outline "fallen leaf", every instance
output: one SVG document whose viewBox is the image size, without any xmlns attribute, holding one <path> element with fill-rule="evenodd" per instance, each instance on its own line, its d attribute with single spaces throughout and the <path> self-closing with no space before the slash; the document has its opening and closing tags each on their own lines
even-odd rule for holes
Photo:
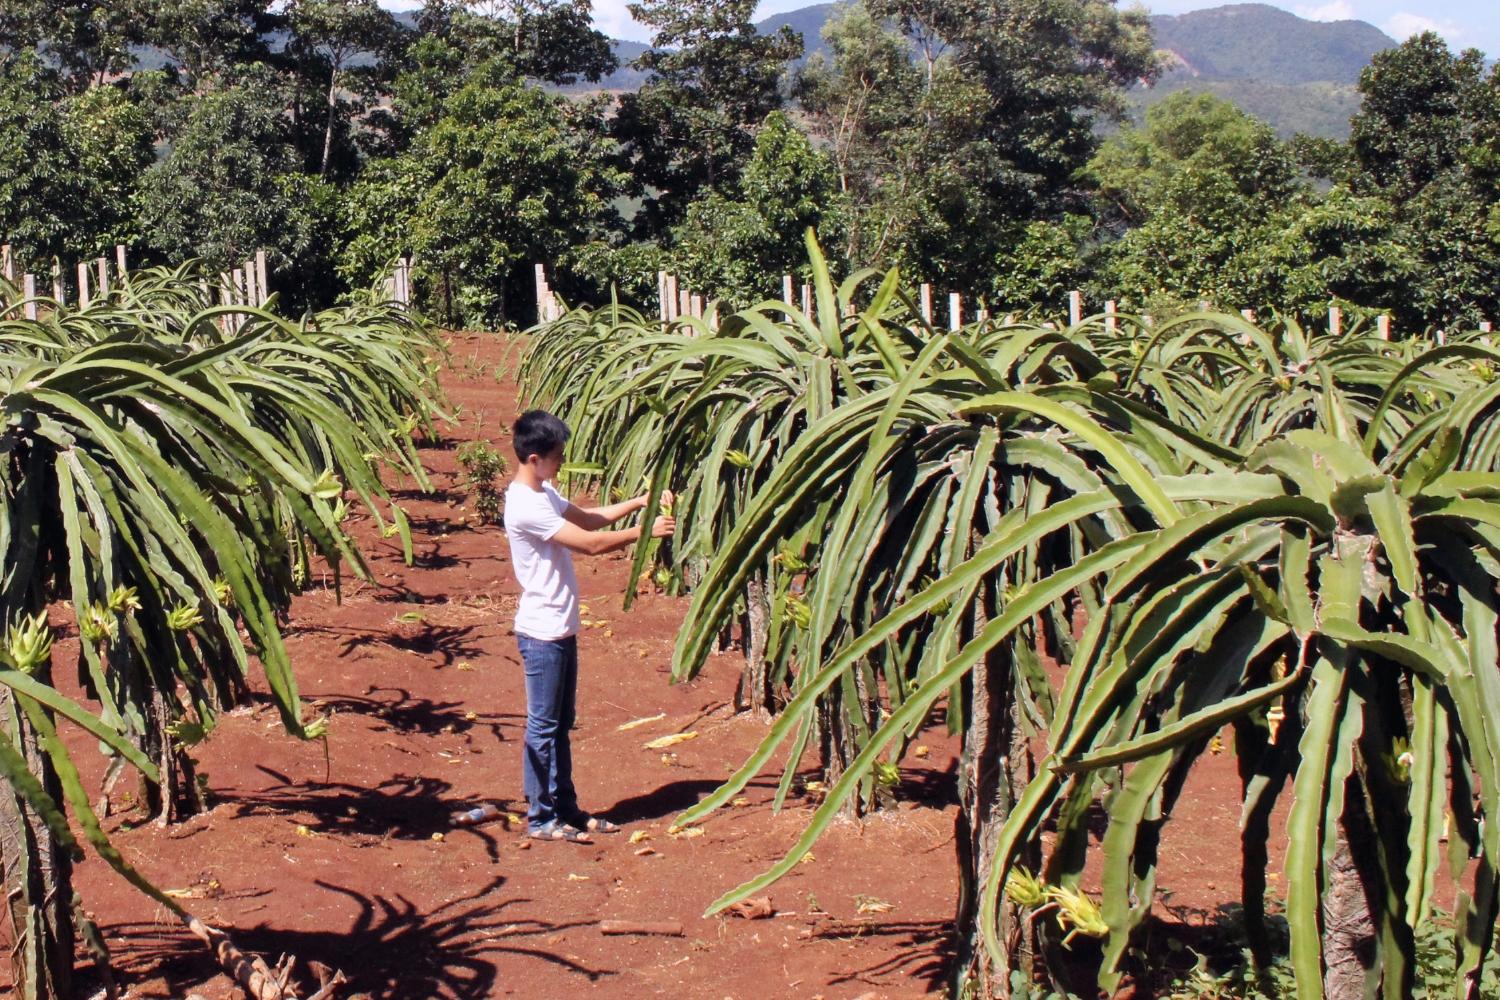
<svg viewBox="0 0 1500 1000">
<path fill-rule="evenodd" d="M 725 908 L 727 913 L 747 919 L 765 919 L 773 916 L 775 912 L 773 905 L 768 897 L 754 897 L 733 904 Z"/>
<path fill-rule="evenodd" d="M 478 717 L 476 712 L 469 711 L 464 714 L 464 719 L 471 722 L 477 720 Z"/>
<path fill-rule="evenodd" d="M 698 735 L 696 731 L 672 734 L 655 739 L 644 744 L 645 749 L 659 750 L 696 739 Z"/>
<path fill-rule="evenodd" d="M 441 842 L 445 840 L 445 835 L 441 832 L 435 832 L 431 834 L 431 839 L 436 842 Z"/>
<path fill-rule="evenodd" d="M 674 828 L 669 831 L 669 835 L 675 838 L 682 839 L 689 839 L 701 837 L 705 835 L 705 830 L 701 827 L 690 827 L 688 828 Z"/>
<path fill-rule="evenodd" d="M 298 836 L 307 837 L 315 837 L 317 834 L 305 825 L 299 825 L 294 829 Z"/>
<path fill-rule="evenodd" d="M 895 907 L 890 903 L 874 897 L 856 897 L 857 905 L 857 913 L 862 914 L 878 914 L 890 912 Z"/>
<path fill-rule="evenodd" d="M 472 664 L 468 661 L 459 661 L 456 665 L 456 669 L 460 671 L 472 671 L 474 668 Z"/>
<path fill-rule="evenodd" d="M 576 882 L 589 881 L 591 877 L 574 873 L 568 873 L 567 878 L 570 881 Z"/>
<path fill-rule="evenodd" d="M 617 732 L 623 732 L 628 731 L 653 722 L 662 720 L 666 717 L 664 712 L 656 715 L 648 717 L 637 718 L 617 726 Z"/>
<path fill-rule="evenodd" d="M 731 801 L 731 807 L 744 807 L 750 805 L 750 800 L 745 797 L 737 797 Z"/>
<path fill-rule="evenodd" d="M 914 756 L 918 758 L 925 758 L 929 755 L 930 751 L 928 747 L 924 745 L 918 745 L 914 751 Z"/>
<path fill-rule="evenodd" d="M 644 830 L 637 830 L 630 835 L 629 839 L 629 843 L 634 844 L 638 844 L 650 839 L 650 834 Z"/>
<path fill-rule="evenodd" d="M 649 846 L 646 846 L 639 849 L 633 853 L 637 856 L 646 856 L 655 854 L 655 849 Z"/>
</svg>

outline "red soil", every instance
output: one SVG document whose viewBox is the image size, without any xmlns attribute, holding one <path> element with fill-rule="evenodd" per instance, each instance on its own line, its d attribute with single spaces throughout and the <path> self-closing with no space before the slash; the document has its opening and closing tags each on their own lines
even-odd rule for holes
<svg viewBox="0 0 1500 1000">
<path fill-rule="evenodd" d="M 729 709 L 741 662 L 737 652 L 716 656 L 690 684 L 668 684 L 669 653 L 687 601 L 647 593 L 622 612 L 627 554 L 578 561 L 586 605 L 575 766 L 582 804 L 626 824 L 626 833 L 586 846 L 532 843 L 507 822 L 453 829 L 449 812 L 488 800 L 523 815 L 519 776 L 525 688 L 510 624 L 516 593 L 501 529 L 476 525 L 458 475 L 456 445 L 483 436 L 509 454 L 505 429 L 518 410 L 511 372 L 515 354 L 493 335 L 456 335 L 445 387 L 462 420 L 423 455 L 438 492 L 401 494 L 416 534 L 416 566 L 404 566 L 396 540 L 381 540 L 367 519 L 356 527 L 376 577 L 372 585 L 346 579 L 343 601 L 317 587 L 295 602 L 288 641 L 308 709 L 333 713 L 329 750 L 287 738 L 267 703 L 235 711 L 197 752 L 214 794 L 211 812 L 163 830 L 129 812 L 110 818 L 115 843 L 158 885 L 180 894 L 191 911 L 272 960 L 285 952 L 343 969 L 353 992 L 392 998 L 501 996 L 903 998 L 944 993 L 956 883 L 953 841 L 955 743 L 938 730 L 923 735 L 931 754 L 904 762 L 899 809 L 832 827 L 809 860 L 767 892 L 777 914 L 765 919 L 700 916 L 711 900 L 778 860 L 804 828 L 812 803 L 798 798 L 777 815 L 769 807 L 777 774 L 767 774 L 693 839 L 670 835 L 672 818 L 727 777 L 761 739 L 766 727 Z M 105 933 L 125 996 L 221 999 L 242 995 L 170 916 L 93 858 L 77 870 L 77 887 Z M 1160 881 L 1179 920 L 1198 924 L 1237 891 L 1238 782 L 1227 754 L 1204 759 L 1168 829 Z M 601 920 L 681 921 L 683 937 L 602 935 Z M 699 735 L 663 754 L 642 745 L 679 730 Z M 77 758 L 97 781 L 99 755 L 76 739 Z M 659 713 L 665 718 L 624 732 L 618 725 Z M 58 664 L 70 663 L 76 647 L 60 642 Z"/>
</svg>

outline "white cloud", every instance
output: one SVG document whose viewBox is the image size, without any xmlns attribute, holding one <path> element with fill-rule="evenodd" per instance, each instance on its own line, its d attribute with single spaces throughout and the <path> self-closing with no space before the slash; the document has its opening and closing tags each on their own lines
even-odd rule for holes
<svg viewBox="0 0 1500 1000">
<path fill-rule="evenodd" d="M 1315 6 L 1305 6 L 1299 5 L 1295 7 L 1295 13 L 1306 19 L 1316 21 L 1334 21 L 1354 19 L 1355 15 L 1353 8 L 1347 0 L 1330 0 L 1330 2 Z"/>
<path fill-rule="evenodd" d="M 1445 19 L 1440 20 L 1408 12 L 1399 12 L 1388 19 L 1382 26 L 1387 33 L 1400 41 L 1426 31 L 1433 31 L 1449 42 L 1459 42 L 1465 37 L 1465 30 L 1454 22 Z"/>
<path fill-rule="evenodd" d="M 637 40 L 645 40 L 649 33 L 633 19 L 627 9 L 627 0 L 593 0 L 593 17 L 595 27 L 609 37 Z"/>
</svg>

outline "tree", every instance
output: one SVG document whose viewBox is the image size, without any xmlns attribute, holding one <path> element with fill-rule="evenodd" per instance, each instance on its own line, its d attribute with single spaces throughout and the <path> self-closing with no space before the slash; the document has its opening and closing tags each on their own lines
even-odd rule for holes
<svg viewBox="0 0 1500 1000">
<path fill-rule="evenodd" d="M 83 195 L 74 212 L 68 247 L 77 254 L 102 255 L 116 244 L 129 244 L 138 236 L 133 203 L 144 172 L 155 159 L 151 117 L 134 96 L 116 87 L 96 87 L 66 98 L 59 106 L 63 134 Z"/>
<path fill-rule="evenodd" d="M 1360 76 L 1359 89 L 1363 99 L 1360 111 L 1352 118 L 1350 143 L 1361 170 L 1361 185 L 1386 194 L 1399 204 L 1417 196 L 1425 187 L 1454 173 L 1468 174 L 1486 149 L 1493 153 L 1492 144 L 1500 124 L 1500 90 L 1493 72 L 1486 79 L 1484 54 L 1472 48 L 1454 56 L 1440 37 L 1427 31 L 1375 56 Z"/>
<path fill-rule="evenodd" d="M 189 100 L 184 124 L 173 137 L 170 153 L 145 171 L 137 204 L 143 235 L 152 250 L 168 261 L 200 257 L 218 270 L 234 268 L 260 248 L 271 250 L 271 266 L 289 280 L 298 276 L 291 262 L 306 259 L 307 250 L 317 242 L 318 197 L 310 194 L 292 138 L 277 77 L 264 69 L 242 75 L 228 87 Z M 325 297 L 332 288 L 319 289 Z"/>
<path fill-rule="evenodd" d="M 317 171 L 319 177 L 327 177 L 332 153 L 336 124 L 342 116 L 341 88 L 357 87 L 355 93 L 362 97 L 370 93 L 371 66 L 356 73 L 349 63 L 361 53 L 388 54 L 396 48 L 403 34 L 395 19 L 374 0 L 294 0 L 286 8 L 287 22 L 291 33 L 287 49 L 304 72 L 312 75 L 319 67 L 326 82 L 325 111 L 322 144 Z M 361 86 L 350 82 L 353 76 L 358 76 Z"/>
<path fill-rule="evenodd" d="M 352 281 L 367 282 L 403 250 L 414 253 L 418 280 L 452 322 L 497 323 L 530 313 L 529 289 L 535 262 L 562 262 L 573 248 L 600 237 L 615 217 L 610 203 L 624 179 L 609 164 L 602 102 L 573 103 L 516 81 L 504 64 L 480 70 L 444 104 L 442 116 L 401 156 L 371 163 L 347 197 L 343 214 L 348 237 L 339 270 Z"/>
<path fill-rule="evenodd" d="M 979 84 L 990 100 L 975 109 L 975 127 L 1002 155 L 1005 169 L 991 181 L 989 194 L 1011 205 L 1019 218 L 1053 208 L 1097 145 L 1096 124 L 1123 115 L 1123 88 L 1155 74 L 1156 65 L 1146 13 L 1140 8 L 1122 12 L 1107 0 L 867 0 L 874 17 L 894 20 L 920 47 L 929 87 L 936 82 L 938 63 L 950 58 L 964 75 Z"/>
<path fill-rule="evenodd" d="M 726 195 L 715 190 L 688 206 L 684 222 L 673 231 L 672 266 L 697 289 L 742 306 L 761 298 L 780 295 L 781 274 L 806 272 L 807 260 L 800 243 L 809 227 L 819 233 L 820 242 L 837 234 L 841 216 L 835 168 L 827 155 L 816 150 L 784 112 L 772 112 L 759 131 L 752 154 L 734 190 Z"/>
<path fill-rule="evenodd" d="M 20 59 L 0 71 L 0 231 L 36 268 L 53 255 L 95 256 L 116 242 L 128 242 L 134 230 L 132 201 L 139 176 L 153 157 L 151 124 L 143 109 L 117 88 L 98 88 L 68 97 L 58 76 L 34 56 Z"/>
<path fill-rule="evenodd" d="M 825 28 L 833 58 L 810 61 L 799 88 L 819 136 L 829 143 L 851 201 L 850 258 L 857 264 L 900 262 L 912 273 L 964 291 L 989 287 L 994 262 L 1009 235 L 1029 220 L 1054 218 L 1077 201 L 1075 176 L 1097 144 L 1096 123 L 1120 114 L 1120 88 L 1155 69 L 1143 16 L 1119 11 L 1102 0 L 1029 0 L 1019 3 L 902 2 L 877 0 L 851 9 Z"/>
<path fill-rule="evenodd" d="M 1302 190 L 1293 154 L 1269 126 L 1210 93 L 1182 91 L 1148 109 L 1144 127 L 1123 129 L 1102 145 L 1087 167 L 1087 175 L 1095 184 L 1098 197 L 1104 202 L 1104 212 L 1129 222 L 1139 222 L 1168 208 L 1198 216 L 1218 212 L 1220 207 L 1208 202 L 1184 202 L 1187 191 L 1180 182 L 1185 175 L 1220 174 L 1238 196 L 1265 205 L 1278 205 Z"/>
<path fill-rule="evenodd" d="M 1500 309 L 1496 278 L 1500 273 L 1500 234 L 1493 223 L 1500 214 L 1500 73 L 1484 74 L 1485 59 L 1476 49 L 1453 55 L 1441 39 L 1429 31 L 1377 55 L 1361 76 L 1359 87 L 1365 103 L 1351 122 L 1351 146 L 1357 167 L 1351 182 L 1357 191 L 1388 198 L 1426 277 L 1402 305 L 1409 322 L 1425 325 L 1473 322 Z"/>
<path fill-rule="evenodd" d="M 1183 92 L 1149 109 L 1144 127 L 1124 129 L 1104 144 L 1088 165 L 1086 175 L 1096 185 L 1100 214 L 1106 226 L 1125 233 L 1104 246 L 1096 259 L 1100 290 L 1144 308 L 1160 297 L 1186 304 L 1204 298 L 1228 307 L 1271 307 L 1282 303 L 1256 297 L 1254 289 L 1266 290 L 1263 278 L 1244 254 L 1289 221 L 1282 213 L 1300 211 L 1310 195 L 1289 148 L 1267 126 L 1214 95 Z"/>
<path fill-rule="evenodd" d="M 511 67 L 517 76 L 543 81 L 558 86 L 572 85 L 581 78 L 595 83 L 619 65 L 608 38 L 592 26 L 592 8 L 588 0 L 427 0 L 418 16 L 417 27 L 424 40 L 436 39 L 452 64 L 463 72 L 499 61 Z"/>
<path fill-rule="evenodd" d="M 196 88 L 202 89 L 208 77 L 224 73 L 233 66 L 267 59 L 270 55 L 263 37 L 275 24 L 276 16 L 268 13 L 265 0 L 159 0 L 150 5 L 145 27 L 146 42 L 166 51 L 188 76 Z"/>
<path fill-rule="evenodd" d="M 127 70 L 134 61 L 131 46 L 142 41 L 145 12 L 139 0 L 8 0 L 0 9 L 0 52 L 37 48 L 44 49 L 49 59 L 55 62 L 68 89 L 74 92 L 103 84 L 109 76 Z"/>
<path fill-rule="evenodd" d="M 622 95 L 614 129 L 644 197 L 644 208 L 635 221 L 640 232 L 658 235 L 681 219 L 688 204 L 707 190 L 730 190 L 753 146 L 753 129 L 785 101 L 780 84 L 785 65 L 802 54 L 801 36 L 785 27 L 771 35 L 758 34 L 751 20 L 756 0 L 643 0 L 628 7 L 635 18 L 655 30 L 651 47 L 636 65 L 655 75 L 638 93 Z"/>
</svg>

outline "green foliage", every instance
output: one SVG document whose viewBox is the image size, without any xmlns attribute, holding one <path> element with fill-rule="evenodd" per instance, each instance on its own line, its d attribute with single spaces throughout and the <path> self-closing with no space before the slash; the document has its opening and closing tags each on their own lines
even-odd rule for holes
<svg viewBox="0 0 1500 1000">
<path fill-rule="evenodd" d="M 147 7 L 144 23 L 145 42 L 166 52 L 197 87 L 205 87 L 215 77 L 231 72 L 234 68 L 267 60 L 270 54 L 265 39 L 276 23 L 264 0 L 153 0 Z"/>
<path fill-rule="evenodd" d="M 131 47 L 144 39 L 143 29 L 149 6 L 135 0 L 9 0 L 0 11 L 0 61 L 8 54 L 27 50 L 46 51 L 69 91 L 76 93 L 103 84 L 106 78 L 129 68 L 132 62 Z"/>
<path fill-rule="evenodd" d="M 1105 206 L 1132 221 L 1167 212 L 1188 216 L 1223 229 L 1248 210 L 1278 205 L 1299 192 L 1297 169 L 1290 152 L 1268 127 L 1227 102 L 1206 94 L 1180 93 L 1149 109 L 1144 127 L 1124 129 L 1102 145 L 1086 168 Z"/>
<path fill-rule="evenodd" d="M 1487 79 L 1483 54 L 1471 49 L 1455 56 L 1437 34 L 1428 31 L 1374 57 L 1359 79 L 1364 106 L 1352 119 L 1350 144 L 1363 170 L 1363 181 L 1372 188 L 1388 192 L 1398 204 L 1414 197 L 1429 185 L 1473 168 L 1472 157 L 1483 152 L 1483 140 L 1500 130 L 1500 96 L 1493 73 Z"/>
<path fill-rule="evenodd" d="M 1281 138 L 1304 134 L 1340 141 L 1348 138 L 1350 117 L 1360 109 L 1361 97 L 1354 83 L 1313 82 L 1289 84 L 1258 79 L 1208 80 L 1185 74 L 1169 74 L 1150 88 L 1134 88 L 1127 93 L 1132 119 L 1140 121 L 1151 106 L 1179 92 L 1205 92 L 1232 103 L 1247 113 L 1269 124 Z M 1260 51 L 1279 51 L 1277 45 L 1247 46 Z"/>
<path fill-rule="evenodd" d="M 35 57 L 25 57 L 0 68 L 0 229 L 37 271 L 51 255 L 97 256 L 116 242 L 128 241 L 135 231 L 132 198 L 142 171 L 152 159 L 150 124 L 143 111 L 123 93 L 110 87 L 65 97 L 56 78 Z"/>
<path fill-rule="evenodd" d="M 491 324 L 531 313 L 532 264 L 562 259 L 571 247 L 598 237 L 612 214 L 611 199 L 620 180 L 602 148 L 603 108 L 599 103 L 574 104 L 509 79 L 497 68 L 497 78 L 479 73 L 444 103 L 443 114 L 401 157 L 373 164 L 349 192 L 344 213 L 349 239 L 339 270 L 354 284 L 383 274 L 394 250 L 408 249 L 415 255 L 417 277 L 431 305 L 451 322 Z"/>
<path fill-rule="evenodd" d="M 312 183 L 299 179 L 301 161 L 293 142 L 274 80 L 253 73 L 232 86 L 186 100 L 182 127 L 174 134 L 169 153 L 145 171 L 141 181 L 138 212 L 142 235 L 154 253 L 168 259 L 202 258 L 213 271 L 234 269 L 262 248 L 270 250 L 272 271 L 288 275 L 292 261 L 306 261 L 319 240 L 328 238 L 319 232 L 321 198 Z M 326 295 L 328 290 L 313 288 L 312 293 Z"/>
<path fill-rule="evenodd" d="M 682 220 L 688 204 L 706 192 L 731 190 L 754 142 L 750 131 L 784 103 L 780 83 L 785 64 L 802 53 L 802 39 L 788 29 L 761 36 L 751 23 L 755 0 L 644 0 L 628 5 L 634 19 L 654 29 L 652 47 L 639 58 L 638 66 L 652 75 L 639 92 L 622 96 L 612 129 L 632 167 L 635 183 L 645 200 L 636 222 L 637 232 L 655 236 Z"/>
<path fill-rule="evenodd" d="M 1022 313 L 1056 312 L 1066 300 L 1069 292 L 1084 287 L 1088 278 L 1083 261 L 1085 241 L 1089 239 L 1093 224 L 1087 216 L 1066 215 L 1059 221 L 1037 221 L 1029 223 L 1013 236 L 1009 246 L 1001 250 L 994 266 L 995 277 L 990 288 L 990 301 L 1000 309 Z"/>
<path fill-rule="evenodd" d="M 335 153 L 335 135 L 347 134 L 353 122 L 364 119 L 383 90 L 381 77 L 406 38 L 393 16 L 373 0 L 291 0 L 283 9 L 289 38 L 281 58 L 295 67 L 299 84 L 306 83 L 311 92 L 305 100 L 300 90 L 292 105 L 300 110 L 299 123 L 308 118 L 323 125 L 312 133 L 318 137 L 308 159 L 308 168 L 320 177 L 328 176 Z M 344 163 L 344 173 L 354 173 L 358 163 Z M 367 61 L 356 65 L 355 58 L 364 54 Z"/>
<path fill-rule="evenodd" d="M 739 305 L 780 294 L 781 274 L 805 272 L 805 254 L 796 250 L 802 234 L 812 227 L 824 242 L 838 239 L 840 222 L 837 181 L 830 158 L 813 148 L 807 137 L 781 111 L 770 114 L 756 136 L 755 146 L 739 180 L 727 194 L 715 191 L 688 206 L 684 222 L 674 229 L 669 265 L 693 288 Z"/>
<path fill-rule="evenodd" d="M 829 143 L 842 189 L 850 195 L 847 258 L 859 265 L 900 264 L 910 274 L 964 290 L 987 289 L 993 278 L 992 265 L 1025 222 L 1059 214 L 1076 175 L 1098 143 L 1096 125 L 1120 115 L 1122 86 L 1154 71 L 1143 12 L 1120 13 L 1108 2 L 947 3 L 917 4 L 883 0 L 853 6 L 824 30 L 833 57 L 809 63 L 800 89 L 818 134 Z"/>
<path fill-rule="evenodd" d="M 641 303 L 653 302 L 658 297 L 657 275 L 666 265 L 666 254 L 656 243 L 641 241 L 625 243 L 618 246 L 604 240 L 594 240 L 572 249 L 567 259 L 568 267 L 590 293 L 580 301 L 600 301 L 614 297 L 630 302 Z"/>
<path fill-rule="evenodd" d="M 502 455 L 487 442 L 476 440 L 467 443 L 459 451 L 457 457 L 460 464 L 465 471 L 465 481 L 471 492 L 476 513 L 482 524 L 496 524 L 501 522 L 503 515 L 503 497 L 496 480 L 505 472 L 507 465 Z"/>
</svg>

